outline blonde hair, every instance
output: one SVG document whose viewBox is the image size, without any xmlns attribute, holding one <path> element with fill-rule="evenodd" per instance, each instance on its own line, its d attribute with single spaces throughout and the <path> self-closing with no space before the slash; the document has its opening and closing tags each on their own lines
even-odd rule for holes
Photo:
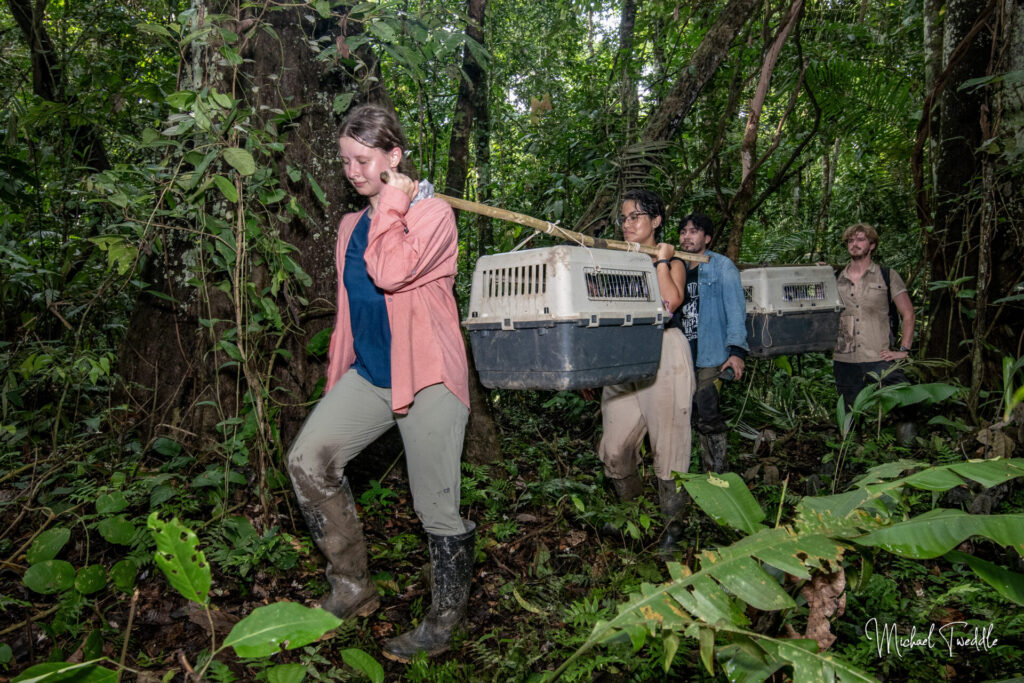
<svg viewBox="0 0 1024 683">
<path fill-rule="evenodd" d="M 842 241 L 845 245 L 856 233 L 863 233 L 870 243 L 877 247 L 879 240 L 879 236 L 874 227 L 866 223 L 857 223 L 848 227 L 844 232 L 842 236 Z"/>
</svg>

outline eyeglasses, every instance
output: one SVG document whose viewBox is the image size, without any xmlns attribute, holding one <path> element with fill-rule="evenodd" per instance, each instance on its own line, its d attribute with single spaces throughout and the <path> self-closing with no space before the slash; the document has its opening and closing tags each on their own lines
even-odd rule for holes
<svg viewBox="0 0 1024 683">
<path fill-rule="evenodd" d="M 620 227 L 627 223 L 632 223 L 637 221 L 640 216 L 649 216 L 650 214 L 646 212 L 641 212 L 635 211 L 625 216 L 620 215 L 615 218 L 615 223 Z"/>
</svg>

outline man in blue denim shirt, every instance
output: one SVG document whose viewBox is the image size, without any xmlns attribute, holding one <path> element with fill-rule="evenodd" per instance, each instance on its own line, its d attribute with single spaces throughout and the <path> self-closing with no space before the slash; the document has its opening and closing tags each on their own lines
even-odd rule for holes
<svg viewBox="0 0 1024 683">
<path fill-rule="evenodd" d="M 745 299 L 738 269 L 729 258 L 707 249 L 714 235 L 714 225 L 706 215 L 695 213 L 682 218 L 679 237 L 682 249 L 690 253 L 710 256 L 710 261 L 705 264 L 688 263 L 686 293 L 678 314 L 682 329 L 690 344 L 697 375 L 697 387 L 692 406 L 701 445 L 702 464 L 707 472 L 723 472 L 726 467 L 727 424 L 720 411 L 718 378 L 740 379 L 744 371 L 747 343 Z"/>
</svg>

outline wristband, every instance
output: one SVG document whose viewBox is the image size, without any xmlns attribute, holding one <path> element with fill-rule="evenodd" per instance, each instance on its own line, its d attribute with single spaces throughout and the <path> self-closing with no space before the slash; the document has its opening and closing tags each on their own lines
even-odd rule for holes
<svg viewBox="0 0 1024 683">
<path fill-rule="evenodd" d="M 899 348 L 900 353 L 901 352 L 905 352 L 909 353 L 912 349 L 910 347 L 902 346 L 902 344 Z"/>
<path fill-rule="evenodd" d="M 655 268 L 662 263 L 667 264 L 671 267 L 671 261 L 668 259 L 659 259 L 654 262 Z"/>
</svg>

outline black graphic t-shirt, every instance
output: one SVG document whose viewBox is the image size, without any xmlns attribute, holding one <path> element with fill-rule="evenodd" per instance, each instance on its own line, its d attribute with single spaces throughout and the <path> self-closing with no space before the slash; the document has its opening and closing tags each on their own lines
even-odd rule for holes
<svg viewBox="0 0 1024 683">
<path fill-rule="evenodd" d="M 699 267 L 687 269 L 686 284 L 683 301 L 679 309 L 682 332 L 689 341 L 693 357 L 696 361 L 698 340 L 697 336 L 699 307 Z"/>
</svg>

